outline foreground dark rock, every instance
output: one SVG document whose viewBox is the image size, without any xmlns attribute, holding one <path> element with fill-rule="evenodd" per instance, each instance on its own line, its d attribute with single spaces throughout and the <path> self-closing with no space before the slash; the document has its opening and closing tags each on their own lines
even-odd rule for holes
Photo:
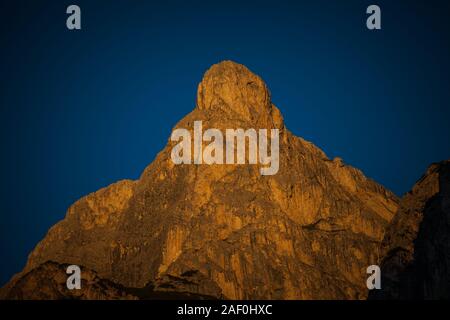
<svg viewBox="0 0 450 320">
<path fill-rule="evenodd" d="M 416 184 L 411 191 L 404 196 L 400 203 L 400 207 L 397 214 L 388 228 L 382 244 L 382 254 L 384 258 L 381 265 L 382 277 L 382 290 L 371 293 L 370 298 L 379 299 L 450 299 L 450 161 L 443 162 L 431 165 L 425 174 Z"/>
<path fill-rule="evenodd" d="M 191 275 L 184 276 L 180 278 L 173 277 L 165 280 L 159 279 L 157 284 L 150 283 L 142 288 L 128 288 L 99 277 L 95 271 L 82 267 L 81 289 L 68 290 L 66 284 L 67 276 L 66 272 L 68 265 L 49 261 L 44 263 L 18 279 L 3 298 L 11 300 L 59 300 L 63 299 L 84 300 L 115 300 L 176 299 L 211 299 L 214 297 L 192 293 L 195 289 L 197 279 Z"/>
</svg>

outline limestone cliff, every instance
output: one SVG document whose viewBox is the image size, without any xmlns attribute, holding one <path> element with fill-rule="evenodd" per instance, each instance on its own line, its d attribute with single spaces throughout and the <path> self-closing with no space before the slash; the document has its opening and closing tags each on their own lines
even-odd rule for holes
<svg viewBox="0 0 450 320">
<path fill-rule="evenodd" d="M 24 270 L 3 289 L 3 295 L 10 290 L 21 277 L 49 260 L 64 264 L 78 264 L 95 271 L 99 276 L 125 287 L 140 287 L 193 273 L 198 275 L 195 285 L 183 290 L 205 295 L 233 299 L 361 299 L 367 298 L 366 267 L 379 261 L 378 248 L 387 228 L 399 206 L 396 196 L 338 158 L 331 160 L 313 144 L 293 135 L 285 126 L 280 111 L 272 104 L 269 92 L 264 82 L 244 66 L 230 61 L 224 61 L 210 68 L 199 85 L 196 106 L 175 128 L 192 128 L 193 121 L 202 120 L 204 128 L 280 129 L 280 164 L 278 173 L 272 176 L 260 175 L 258 165 L 237 165 L 176 165 L 171 161 L 170 153 L 174 143 L 170 141 L 145 170 L 137 181 L 120 181 L 81 199 L 70 207 L 65 218 L 53 227 L 30 255 Z M 171 291 L 181 290 L 178 285 L 173 285 Z"/>
</svg>

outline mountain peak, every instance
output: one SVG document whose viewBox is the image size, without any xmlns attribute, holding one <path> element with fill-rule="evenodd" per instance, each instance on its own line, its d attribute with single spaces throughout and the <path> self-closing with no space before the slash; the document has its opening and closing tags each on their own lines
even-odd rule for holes
<svg viewBox="0 0 450 320">
<path fill-rule="evenodd" d="M 241 163 L 174 163 L 171 156 L 175 142 L 171 139 L 137 181 L 122 181 L 86 196 L 72 205 L 64 219 L 53 227 L 30 255 L 25 269 L 0 291 L 0 297 L 23 292 L 33 287 L 21 287 L 49 272 L 58 273 L 59 266 L 35 269 L 49 260 L 61 264 L 75 264 L 91 270 L 100 277 L 128 288 L 162 287 L 173 291 L 233 299 L 354 299 L 367 297 L 366 267 L 378 262 L 377 250 L 386 229 L 398 207 L 398 200 L 390 192 L 364 176 L 359 170 L 343 164 L 342 160 L 330 161 L 320 149 L 289 132 L 284 126 L 280 111 L 271 103 L 269 91 L 262 79 L 240 64 L 224 61 L 209 68 L 199 86 L 197 106 L 175 126 L 193 132 L 185 141 L 196 135 L 195 122 L 202 121 L 202 130 L 213 128 L 225 133 L 227 129 L 280 129 L 276 174 L 262 176 L 258 167 L 248 161 Z M 33 270 L 37 270 L 33 277 L 22 277 Z"/>
<path fill-rule="evenodd" d="M 197 98 L 197 108 L 201 110 L 223 111 L 232 116 L 237 116 L 243 120 L 253 121 L 258 118 L 269 116 L 272 118 L 273 108 L 270 97 L 270 93 L 266 85 L 262 79 L 243 65 L 232 61 L 223 61 L 210 67 L 205 74 L 198 87 Z"/>
</svg>

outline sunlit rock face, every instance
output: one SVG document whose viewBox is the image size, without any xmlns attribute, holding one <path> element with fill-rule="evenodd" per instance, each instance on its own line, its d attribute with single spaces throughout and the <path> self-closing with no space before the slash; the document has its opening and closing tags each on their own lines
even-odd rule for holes
<svg viewBox="0 0 450 320">
<path fill-rule="evenodd" d="M 197 104 L 193 110 L 173 128 L 192 129 L 193 122 L 201 120 L 205 128 L 279 129 L 279 170 L 275 175 L 265 176 L 260 174 L 258 164 L 215 165 L 173 164 L 170 154 L 175 142 L 170 141 L 136 181 L 120 181 L 83 198 L 70 207 L 65 218 L 53 227 L 30 255 L 26 267 L 3 290 L 3 294 L 12 288 L 21 277 L 49 260 L 61 263 L 81 265 L 96 272 L 100 277 L 126 287 L 142 287 L 167 281 L 166 290 L 192 292 L 196 294 L 232 299 L 364 299 L 368 296 L 366 267 L 379 262 L 379 244 L 398 207 L 396 196 L 338 158 L 331 160 L 313 144 L 293 135 L 285 126 L 280 111 L 272 104 L 266 84 L 244 66 L 230 61 L 224 61 L 209 68 L 199 86 Z M 196 275 L 192 286 L 179 281 L 170 285 L 170 279 L 179 279 L 192 274 Z"/>
</svg>

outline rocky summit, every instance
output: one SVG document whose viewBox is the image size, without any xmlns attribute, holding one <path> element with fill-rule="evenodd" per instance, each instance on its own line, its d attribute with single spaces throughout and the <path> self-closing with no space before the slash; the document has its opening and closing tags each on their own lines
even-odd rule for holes
<svg viewBox="0 0 450 320">
<path fill-rule="evenodd" d="M 262 79 L 241 65 L 228 60 L 210 67 L 198 87 L 196 107 L 173 128 L 192 128 L 195 121 L 202 121 L 203 129 L 214 128 L 221 130 L 229 128 L 279 129 L 279 171 L 273 175 L 261 175 L 258 166 L 250 164 L 174 164 L 171 160 L 171 151 L 175 144 L 170 138 L 167 145 L 136 181 L 124 180 L 81 198 L 69 208 L 65 218 L 50 229 L 45 237 L 30 254 L 24 270 L 15 276 L 1 291 L 1 296 L 16 299 L 56 299 L 61 297 L 115 299 L 154 298 L 154 292 L 185 296 L 232 299 L 366 299 L 369 293 L 366 284 L 368 266 L 380 263 L 392 243 L 398 245 L 401 235 L 410 203 L 416 208 L 414 200 L 402 200 L 398 215 L 399 199 L 392 193 L 340 159 L 329 159 L 325 153 L 311 143 L 293 135 L 285 126 L 281 113 L 272 103 L 269 91 Z M 84 289 L 82 293 L 61 288 L 61 271 L 68 263 L 81 266 Z M 434 239 L 424 239 L 423 251 L 440 241 L 436 235 Z M 420 202 L 436 192 L 424 192 Z M 408 243 L 416 238 L 412 235 L 403 240 Z M 48 290 L 50 281 L 59 281 Z M 151 287 L 151 294 L 141 294 Z"/>
</svg>

